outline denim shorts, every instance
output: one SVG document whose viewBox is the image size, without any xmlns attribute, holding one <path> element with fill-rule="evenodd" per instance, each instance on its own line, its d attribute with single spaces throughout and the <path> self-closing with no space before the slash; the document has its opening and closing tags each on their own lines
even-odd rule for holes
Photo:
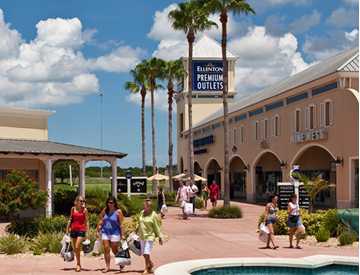
<svg viewBox="0 0 360 275">
<path fill-rule="evenodd" d="M 70 233 L 70 237 L 72 238 L 85 237 L 85 232 L 83 231 L 71 231 Z"/>
<path fill-rule="evenodd" d="M 276 216 L 268 216 L 268 217 L 265 222 L 265 225 L 271 224 L 275 224 L 277 220 Z"/>
</svg>

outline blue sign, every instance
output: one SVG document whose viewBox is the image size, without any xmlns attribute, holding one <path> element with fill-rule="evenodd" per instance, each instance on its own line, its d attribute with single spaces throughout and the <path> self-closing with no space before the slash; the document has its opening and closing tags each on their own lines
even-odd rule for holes
<svg viewBox="0 0 360 275">
<path fill-rule="evenodd" d="M 192 91 L 223 91 L 223 62 L 220 60 L 194 60 L 192 64 L 193 79 L 192 80 Z"/>
</svg>

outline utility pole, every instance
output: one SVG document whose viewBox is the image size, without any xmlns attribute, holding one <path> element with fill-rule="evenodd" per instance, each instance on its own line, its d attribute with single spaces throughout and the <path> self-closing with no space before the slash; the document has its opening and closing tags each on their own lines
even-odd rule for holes
<svg viewBox="0 0 360 275">
<path fill-rule="evenodd" d="M 100 129 L 100 147 L 103 151 L 103 93 L 100 91 L 99 95 L 100 97 Z M 102 161 L 100 168 L 100 177 L 103 178 L 103 163 Z"/>
</svg>

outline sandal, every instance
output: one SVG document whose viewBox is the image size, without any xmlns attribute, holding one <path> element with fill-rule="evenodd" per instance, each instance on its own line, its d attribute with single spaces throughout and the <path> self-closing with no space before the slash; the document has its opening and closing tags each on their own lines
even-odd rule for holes
<svg viewBox="0 0 360 275">
<path fill-rule="evenodd" d="M 273 249 L 275 250 L 280 247 L 278 246 L 274 246 Z"/>
<path fill-rule="evenodd" d="M 300 246 L 296 246 L 296 249 L 302 249 L 302 247 Z"/>
<path fill-rule="evenodd" d="M 77 265 L 75 271 L 76 272 L 80 272 L 81 270 L 81 266 L 79 265 Z"/>
</svg>

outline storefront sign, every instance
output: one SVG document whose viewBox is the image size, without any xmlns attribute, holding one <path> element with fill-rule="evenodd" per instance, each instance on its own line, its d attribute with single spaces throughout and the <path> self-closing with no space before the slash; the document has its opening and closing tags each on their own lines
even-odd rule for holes
<svg viewBox="0 0 360 275">
<path fill-rule="evenodd" d="M 131 193 L 146 193 L 146 187 L 147 181 L 146 177 L 132 177 L 130 183 Z M 117 192 L 120 193 L 126 193 L 128 192 L 127 181 L 128 179 L 125 177 L 118 177 L 117 180 Z"/>
<path fill-rule="evenodd" d="M 208 60 L 194 60 L 192 64 L 193 79 L 192 80 L 192 91 L 223 91 L 223 62 L 219 60 L 214 61 Z"/>
<path fill-rule="evenodd" d="M 295 133 L 293 137 L 294 144 L 295 143 L 301 143 L 309 141 L 314 141 L 318 140 L 327 139 L 327 135 L 328 133 L 326 129 L 318 129 L 316 130 L 315 130 L 304 132 Z"/>
<path fill-rule="evenodd" d="M 309 197 L 306 190 L 305 189 L 303 184 L 301 182 L 298 186 L 298 192 L 296 192 L 296 190 L 294 184 L 290 182 L 280 182 L 277 184 L 278 192 L 278 204 L 280 209 L 287 209 L 287 206 L 290 198 L 293 193 L 294 193 L 298 193 L 299 199 L 299 207 L 301 208 L 308 209 L 309 207 Z"/>
</svg>

